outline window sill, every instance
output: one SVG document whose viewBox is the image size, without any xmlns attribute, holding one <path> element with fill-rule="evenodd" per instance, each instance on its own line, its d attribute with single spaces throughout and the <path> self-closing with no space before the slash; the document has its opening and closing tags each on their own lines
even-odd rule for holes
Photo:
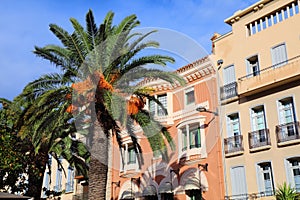
<svg viewBox="0 0 300 200">
<path fill-rule="evenodd" d="M 237 156 L 244 154 L 244 151 L 242 150 L 239 151 L 231 152 L 225 154 L 226 159 L 227 158 Z"/>
<path fill-rule="evenodd" d="M 250 153 L 261 151 L 270 149 L 271 147 L 271 145 L 264 145 L 266 146 L 257 147 L 253 147 L 255 148 L 250 149 Z"/>
<path fill-rule="evenodd" d="M 292 145 L 300 143 L 300 139 L 294 139 L 296 140 L 291 140 L 277 143 L 278 147 L 282 147 L 290 145 Z"/>
<path fill-rule="evenodd" d="M 131 170 L 121 171 L 120 170 L 119 176 L 125 178 L 129 178 L 137 176 L 140 172 L 140 170 L 130 169 Z"/>
<path fill-rule="evenodd" d="M 187 165 L 191 165 L 198 162 L 204 158 L 206 158 L 206 157 L 203 152 L 203 150 L 200 146 L 199 148 L 188 149 L 188 150 L 181 152 L 179 159 L 179 162 L 182 164 Z"/>
</svg>

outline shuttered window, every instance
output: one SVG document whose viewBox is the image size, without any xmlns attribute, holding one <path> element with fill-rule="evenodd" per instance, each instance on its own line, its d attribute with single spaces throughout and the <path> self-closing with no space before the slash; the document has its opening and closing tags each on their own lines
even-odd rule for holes
<svg viewBox="0 0 300 200">
<path fill-rule="evenodd" d="M 231 65 L 229 66 L 225 68 L 224 67 L 223 73 L 223 77 L 224 85 L 226 85 L 232 83 L 236 81 L 235 74 L 235 70 L 234 65 Z"/>
<path fill-rule="evenodd" d="M 232 188 L 232 196 L 236 195 L 241 197 L 246 195 L 247 193 L 247 186 L 246 181 L 245 170 L 244 166 L 237 166 L 230 169 L 231 182 Z"/>
<path fill-rule="evenodd" d="M 286 64 L 287 64 L 287 57 L 286 48 L 285 44 L 281 44 L 276 46 L 272 48 L 271 47 L 272 64 L 274 67 L 274 68 L 282 66 Z"/>
</svg>

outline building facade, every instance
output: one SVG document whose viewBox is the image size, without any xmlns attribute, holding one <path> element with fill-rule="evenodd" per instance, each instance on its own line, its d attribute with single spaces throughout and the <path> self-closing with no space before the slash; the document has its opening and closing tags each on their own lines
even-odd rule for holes
<svg viewBox="0 0 300 200">
<path fill-rule="evenodd" d="M 218 66 L 220 77 L 220 103 L 222 107 L 221 118 L 221 133 L 223 140 L 225 159 L 224 163 L 226 186 L 226 199 L 275 199 L 274 194 L 276 188 L 286 182 L 300 192 L 300 152 L 299 121 L 300 113 L 299 109 L 300 95 L 300 29 L 299 0 L 261 0 L 245 9 L 237 11 L 234 15 L 224 21 L 233 28 L 230 32 L 223 35 L 215 34 L 212 40 L 213 45 L 212 58 Z"/>
<path fill-rule="evenodd" d="M 171 135 L 175 144 L 175 149 L 168 148 L 168 161 L 164 160 L 162 156 L 152 151 L 148 141 L 142 134 L 141 128 L 136 127 L 137 139 L 142 149 L 143 164 L 140 162 L 132 146 L 132 141 L 126 131 L 122 132 L 122 147 L 120 150 L 115 139 L 111 149 L 112 160 L 111 167 L 108 194 L 111 198 L 116 200 L 123 199 L 180 199 L 184 200 L 191 199 L 202 199 L 221 199 L 224 195 L 224 184 L 222 162 L 221 139 L 218 133 L 219 122 L 217 110 L 217 99 L 218 94 L 217 89 L 216 72 L 208 57 L 204 57 L 175 71 L 186 80 L 187 84 L 184 86 L 175 86 L 158 79 L 152 80 L 145 80 L 140 84 L 155 89 L 154 95 L 162 104 L 167 109 L 167 113 L 153 101 L 147 100 L 146 106 L 152 116 L 167 128 Z M 195 109 L 200 107 L 207 112 L 200 112 Z"/>
</svg>

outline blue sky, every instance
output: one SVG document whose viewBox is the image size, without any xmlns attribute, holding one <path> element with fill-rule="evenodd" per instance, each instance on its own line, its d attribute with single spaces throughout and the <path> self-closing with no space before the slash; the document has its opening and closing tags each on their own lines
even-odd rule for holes
<svg viewBox="0 0 300 200">
<path fill-rule="evenodd" d="M 131 14 L 136 14 L 141 23 L 141 28 L 146 27 L 156 27 L 169 29 L 184 34 L 192 39 L 204 48 L 209 54 L 211 45 L 210 40 L 214 32 L 223 34 L 231 30 L 230 26 L 224 23 L 224 19 L 230 16 L 239 9 L 243 9 L 258 1 L 256 0 L 149 0 L 55 0 L 1 0 L 0 11 L 0 96 L 11 100 L 20 93 L 26 84 L 43 74 L 53 72 L 56 70 L 51 64 L 35 56 L 32 52 L 35 46 L 43 46 L 47 44 L 57 44 L 57 40 L 53 34 L 49 31 L 49 24 L 54 23 L 62 27 L 71 32 L 72 28 L 69 19 L 72 17 L 76 18 L 83 26 L 85 22 L 85 15 L 90 8 L 93 11 L 97 24 L 100 24 L 108 11 L 113 11 L 115 14 L 114 22 L 117 23 L 125 17 Z"/>
</svg>

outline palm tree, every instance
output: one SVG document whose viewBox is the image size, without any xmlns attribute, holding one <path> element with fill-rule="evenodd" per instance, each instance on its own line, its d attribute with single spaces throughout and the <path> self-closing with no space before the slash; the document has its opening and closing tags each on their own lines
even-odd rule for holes
<svg viewBox="0 0 300 200">
<path fill-rule="evenodd" d="M 65 159 L 79 171 L 87 177 L 87 172 L 88 168 L 87 164 L 90 155 L 84 144 L 77 140 L 72 139 L 71 135 L 75 133 L 75 126 L 74 122 L 69 121 L 67 116 L 63 104 L 55 105 L 58 99 L 48 98 L 52 91 L 50 91 L 34 98 L 24 98 L 28 90 L 24 90 L 24 93 L 16 97 L 12 103 L 12 107 L 18 105 L 20 108 L 14 124 L 14 129 L 22 139 L 24 144 L 29 143 L 32 148 L 29 152 L 31 152 L 33 158 L 34 168 L 33 170 L 29 170 L 29 178 L 28 195 L 32 196 L 36 199 L 40 199 L 44 173 L 47 165 L 49 166 L 49 170 L 51 170 L 49 163 L 49 153 L 57 160 L 61 157 Z"/>
<path fill-rule="evenodd" d="M 156 55 L 141 55 L 144 49 L 158 47 L 158 43 L 153 41 L 141 42 L 154 31 L 144 34 L 131 31 L 140 24 L 135 15 L 131 15 L 125 18 L 117 25 L 112 25 L 114 13 L 109 12 L 101 25 L 97 29 L 92 12 L 90 9 L 86 16 L 86 31 L 74 18 L 70 19 L 74 29 L 73 33 L 69 34 L 66 30 L 54 24 L 50 24 L 50 30 L 61 42 L 63 46 L 53 45 L 48 45 L 44 47 L 35 47 L 34 54 L 49 61 L 61 69 L 62 73 L 46 75 L 28 85 L 25 93 L 27 98 L 39 98 L 43 109 L 36 113 L 50 113 L 48 118 L 61 119 L 61 128 L 65 128 L 64 123 L 72 118 L 77 124 L 76 128 L 84 127 L 89 133 L 89 144 L 91 155 L 89 174 L 89 199 L 105 199 L 108 165 L 108 141 L 113 136 L 119 139 L 118 135 L 121 129 L 126 128 L 130 134 L 137 152 L 141 150 L 136 141 L 132 125 L 134 121 L 140 124 L 153 150 L 162 152 L 166 156 L 164 137 L 173 148 L 172 139 L 167 130 L 151 118 L 148 112 L 143 110 L 145 97 L 151 98 L 151 88 L 141 88 L 136 83 L 144 78 L 160 78 L 171 83 L 182 84 L 183 80 L 175 74 L 156 69 L 148 69 L 147 64 L 154 64 L 163 66 L 170 62 L 174 62 L 174 59 L 168 56 Z M 70 99 L 65 98 L 72 93 L 72 105 Z M 73 117 L 68 115 L 73 111 Z M 51 123 L 56 124 L 55 119 Z M 44 129 L 41 125 L 40 131 Z M 128 101 L 125 97 L 130 97 Z M 62 113 L 67 110 L 67 114 Z"/>
<path fill-rule="evenodd" d="M 296 191 L 294 187 L 293 189 L 290 185 L 285 184 L 287 183 L 285 182 L 284 181 L 283 185 L 279 186 L 276 191 L 276 199 L 279 200 L 295 200 L 299 199 L 299 195 Z"/>
</svg>

